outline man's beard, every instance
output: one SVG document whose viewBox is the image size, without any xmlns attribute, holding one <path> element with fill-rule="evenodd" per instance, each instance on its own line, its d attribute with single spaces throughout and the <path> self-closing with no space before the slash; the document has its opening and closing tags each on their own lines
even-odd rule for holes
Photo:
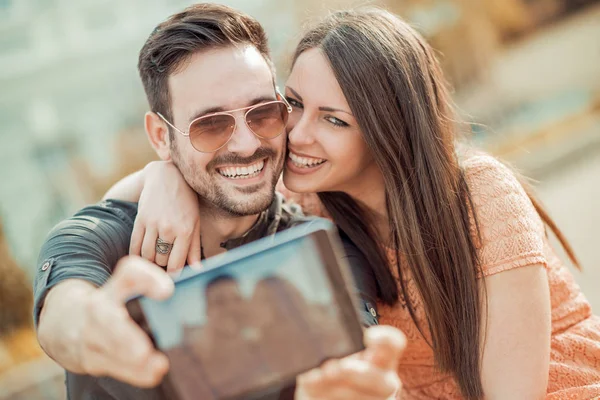
<svg viewBox="0 0 600 400">
<path fill-rule="evenodd" d="M 199 172 L 195 166 L 182 161 L 176 145 L 172 145 L 171 153 L 174 162 L 191 188 L 198 194 L 201 205 L 211 209 L 216 213 L 231 217 L 239 217 L 257 214 L 267 209 L 273 201 L 276 185 L 283 168 L 284 152 L 277 153 L 273 148 L 260 147 L 251 157 L 241 157 L 231 153 L 216 157 L 208 163 L 203 171 Z M 246 192 L 243 188 L 233 188 L 220 180 L 216 175 L 220 175 L 215 166 L 220 165 L 248 165 L 267 158 L 264 169 L 270 165 L 272 172 L 271 181 L 268 188 L 262 187 L 257 191 L 250 186 Z M 250 195 L 248 199 L 245 195 Z"/>
</svg>

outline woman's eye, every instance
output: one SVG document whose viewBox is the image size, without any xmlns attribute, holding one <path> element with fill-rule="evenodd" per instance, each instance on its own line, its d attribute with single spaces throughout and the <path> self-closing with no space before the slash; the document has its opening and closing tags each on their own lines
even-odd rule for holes
<svg viewBox="0 0 600 400">
<path fill-rule="evenodd" d="M 332 124 L 339 127 L 345 127 L 349 126 L 349 124 L 335 117 L 331 116 L 329 116 L 325 117 L 325 119 Z"/>
<path fill-rule="evenodd" d="M 302 109 L 303 107 L 302 103 L 292 98 L 288 97 L 286 97 L 286 99 L 290 105 L 294 108 L 298 108 Z"/>
</svg>

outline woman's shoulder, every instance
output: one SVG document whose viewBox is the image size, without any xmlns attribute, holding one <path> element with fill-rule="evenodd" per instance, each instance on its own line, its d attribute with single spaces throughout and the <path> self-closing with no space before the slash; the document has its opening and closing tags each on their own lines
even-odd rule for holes
<svg viewBox="0 0 600 400">
<path fill-rule="evenodd" d="M 546 263 L 543 259 L 543 249 L 544 225 L 520 179 L 517 172 L 491 155 L 481 151 L 473 151 L 461 160 L 461 165 L 469 189 L 479 234 L 476 241 L 485 275 L 533 263 Z"/>
<path fill-rule="evenodd" d="M 516 170 L 488 153 L 478 150 L 470 150 L 469 152 L 462 155 L 459 162 L 471 195 L 474 200 L 475 204 L 479 203 L 479 207 L 509 206 L 512 202 L 522 202 L 529 203 L 529 197 Z M 492 204 L 488 200 L 496 200 Z"/>
<path fill-rule="evenodd" d="M 459 163 L 468 181 L 477 180 L 490 180 L 493 182 L 504 179 L 512 180 L 516 178 L 516 174 L 511 168 L 494 156 L 482 150 L 474 149 L 468 149 L 459 154 Z"/>
</svg>

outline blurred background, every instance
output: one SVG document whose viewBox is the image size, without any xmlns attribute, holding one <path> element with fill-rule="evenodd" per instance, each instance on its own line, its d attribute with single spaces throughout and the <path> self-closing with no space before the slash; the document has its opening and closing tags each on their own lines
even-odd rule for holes
<svg viewBox="0 0 600 400">
<path fill-rule="evenodd" d="M 33 277 L 40 244 L 51 227 L 84 205 L 98 201 L 107 188 L 117 180 L 155 158 L 143 132 L 143 115 L 148 107 L 136 69 L 138 51 L 155 25 L 194 1 L 184 0 L 0 0 L 0 168 L 5 171 L 0 187 L 0 218 L 4 232 L 0 236 L 0 265 L 18 264 L 24 273 L 22 281 Z M 600 258 L 598 232 L 591 229 L 600 225 L 600 0 L 383 0 L 369 2 L 389 8 L 411 22 L 436 47 L 464 119 L 473 122 L 474 139 L 480 146 L 505 159 L 535 180 L 539 195 L 574 248 L 585 270 L 575 275 L 598 314 L 600 310 Z M 287 61 L 306 21 L 332 10 L 366 3 L 347 0 L 233 0 L 221 2 L 240 9 L 256 17 L 266 27 L 279 73 L 281 83 L 288 73 Z"/>
</svg>

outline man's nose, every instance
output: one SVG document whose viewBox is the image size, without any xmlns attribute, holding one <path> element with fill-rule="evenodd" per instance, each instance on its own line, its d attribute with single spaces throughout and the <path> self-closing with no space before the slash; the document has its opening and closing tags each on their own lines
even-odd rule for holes
<svg viewBox="0 0 600 400">
<path fill-rule="evenodd" d="M 239 118 L 237 122 L 236 127 L 231 139 L 227 145 L 227 150 L 232 153 L 235 153 L 243 157 L 247 157 L 252 156 L 261 145 L 260 139 L 252 132 L 243 119 Z"/>
</svg>

